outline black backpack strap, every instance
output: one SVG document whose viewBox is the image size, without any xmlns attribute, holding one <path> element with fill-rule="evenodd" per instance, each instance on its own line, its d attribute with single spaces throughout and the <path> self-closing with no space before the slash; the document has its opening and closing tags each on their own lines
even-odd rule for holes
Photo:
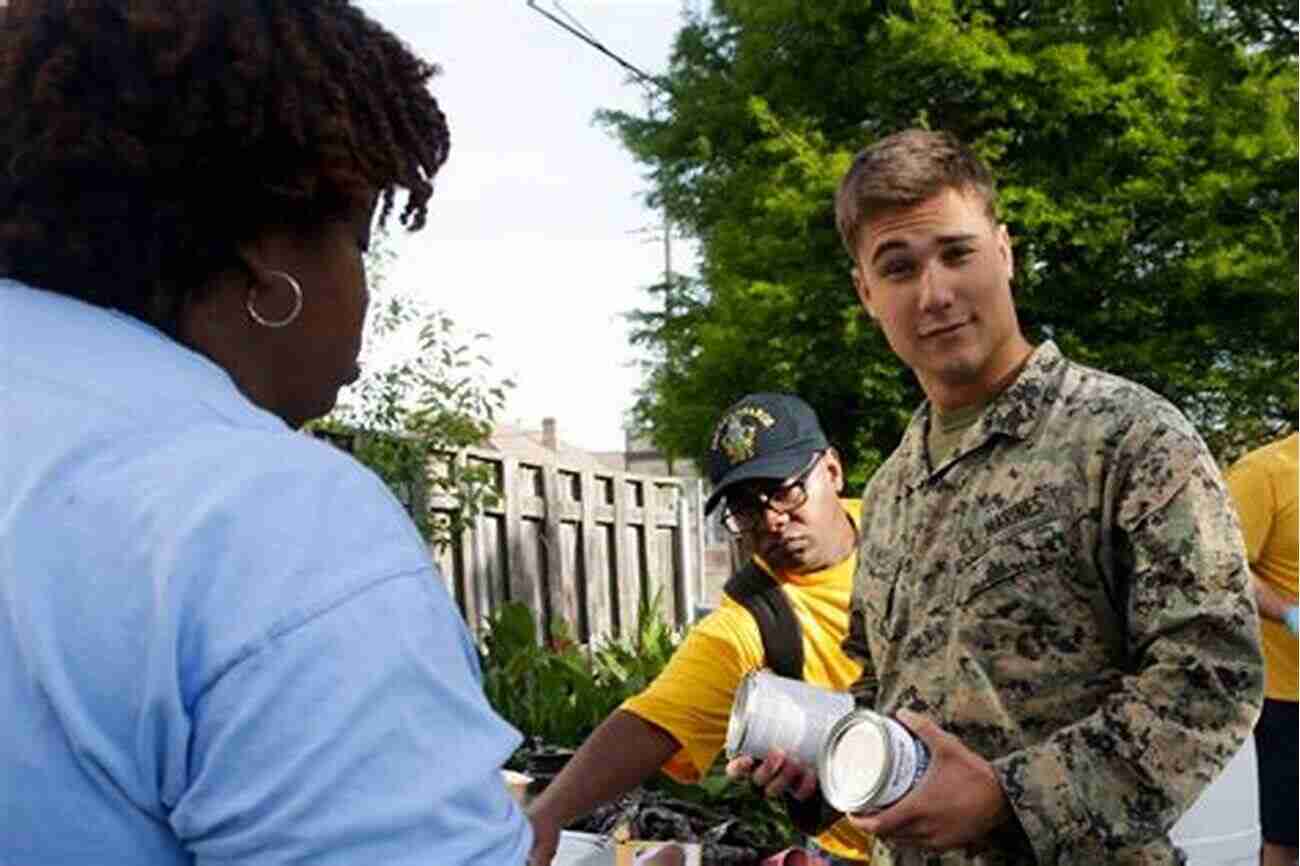
<svg viewBox="0 0 1300 866">
<path fill-rule="evenodd" d="M 802 630 L 786 596 L 778 583 L 751 560 L 728 580 L 723 591 L 748 610 L 757 622 L 763 643 L 766 666 L 782 677 L 803 680 L 803 655 Z M 843 816 L 825 803 L 819 791 L 805 801 L 799 801 L 787 793 L 783 798 L 789 816 L 796 829 L 810 836 L 815 836 L 823 832 Z"/>
<path fill-rule="evenodd" d="M 766 666 L 780 676 L 802 680 L 804 665 L 802 631 L 788 600 L 778 583 L 751 560 L 728 580 L 724 587 L 725 593 L 748 610 L 757 622 L 763 643 Z"/>
</svg>

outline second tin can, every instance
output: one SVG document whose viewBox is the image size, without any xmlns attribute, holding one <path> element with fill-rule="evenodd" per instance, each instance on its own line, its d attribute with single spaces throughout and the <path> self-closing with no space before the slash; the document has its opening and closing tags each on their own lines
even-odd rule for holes
<svg viewBox="0 0 1300 866">
<path fill-rule="evenodd" d="M 853 698 L 848 692 L 836 692 L 798 680 L 781 677 L 765 668 L 748 674 L 741 681 L 734 699 L 725 742 L 726 756 L 748 755 L 760 759 L 777 748 L 809 769 L 816 767 L 819 751 L 826 733 L 835 722 L 853 709 Z"/>
<path fill-rule="evenodd" d="M 929 765 L 930 756 L 927 746 L 897 720 L 863 709 L 858 709 L 837 721 L 828 732 L 822 744 L 817 761 L 819 785 L 824 799 L 836 810 L 846 813 L 871 813 L 888 807 L 909 793 L 919 782 Z"/>
</svg>

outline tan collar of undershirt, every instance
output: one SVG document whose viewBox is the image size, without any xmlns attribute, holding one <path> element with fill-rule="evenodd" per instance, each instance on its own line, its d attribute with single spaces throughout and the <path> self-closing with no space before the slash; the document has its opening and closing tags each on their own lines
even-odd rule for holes
<svg viewBox="0 0 1300 866">
<path fill-rule="evenodd" d="M 966 430 L 978 421 L 988 403 L 981 403 L 957 408 L 945 413 L 940 413 L 932 407 L 926 445 L 932 469 L 937 468 L 947 462 L 955 451 Z"/>
<path fill-rule="evenodd" d="M 942 412 L 932 402 L 926 440 L 926 446 L 932 469 L 940 467 L 952 456 L 966 430 L 977 422 L 986 408 L 1018 378 L 1033 354 L 1030 350 L 1019 363 L 1000 380 L 985 400 Z"/>
</svg>

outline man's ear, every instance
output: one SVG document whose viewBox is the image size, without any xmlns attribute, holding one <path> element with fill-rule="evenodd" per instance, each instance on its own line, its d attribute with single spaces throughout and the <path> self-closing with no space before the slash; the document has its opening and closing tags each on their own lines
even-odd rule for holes
<svg viewBox="0 0 1300 866">
<path fill-rule="evenodd" d="M 873 319 L 877 318 L 872 305 L 870 291 L 862 270 L 859 266 L 855 265 L 852 269 L 851 273 L 856 293 L 863 307 L 869 316 Z"/>
<path fill-rule="evenodd" d="M 999 253 L 1005 265 L 1006 278 L 1009 283 L 1012 280 L 1014 275 L 1014 255 L 1010 236 L 1006 224 L 1000 224 L 997 233 L 997 245 Z"/>
<path fill-rule="evenodd" d="M 824 459 L 828 476 L 837 495 L 842 492 L 844 484 L 844 475 L 842 466 L 838 452 L 833 446 L 827 450 Z"/>
</svg>

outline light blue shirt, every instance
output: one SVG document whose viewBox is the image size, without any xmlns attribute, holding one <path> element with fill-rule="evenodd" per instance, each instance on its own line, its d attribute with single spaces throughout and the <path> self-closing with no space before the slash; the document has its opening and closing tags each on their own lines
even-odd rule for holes
<svg viewBox="0 0 1300 866">
<path fill-rule="evenodd" d="M 13 866 L 200 864 L 492 864 L 523 864 L 532 842 L 528 821 L 503 786 L 498 769 L 520 742 L 520 735 L 492 712 L 483 695 L 475 647 L 414 526 L 378 478 L 342 452 L 294 431 L 247 400 L 222 369 L 133 318 L 0 279 L 0 865 Z"/>
</svg>

